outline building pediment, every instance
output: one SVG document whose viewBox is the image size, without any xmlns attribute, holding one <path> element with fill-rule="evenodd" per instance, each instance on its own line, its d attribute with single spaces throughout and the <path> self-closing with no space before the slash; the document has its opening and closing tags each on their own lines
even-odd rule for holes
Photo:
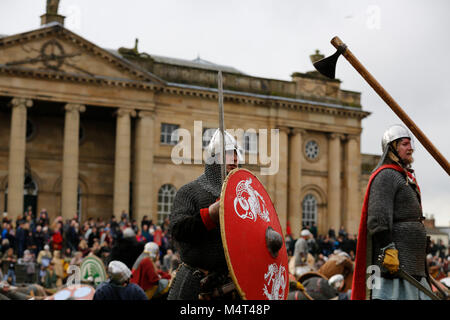
<svg viewBox="0 0 450 320">
<path fill-rule="evenodd" d="M 163 80 L 149 72 L 106 50 L 99 47 L 65 28 L 57 23 L 53 23 L 36 30 L 11 36 L 0 38 L 0 72 L 14 73 L 41 76 L 48 78 L 55 77 L 60 80 L 67 78 L 73 80 L 80 79 L 112 81 L 134 82 L 162 84 Z"/>
</svg>

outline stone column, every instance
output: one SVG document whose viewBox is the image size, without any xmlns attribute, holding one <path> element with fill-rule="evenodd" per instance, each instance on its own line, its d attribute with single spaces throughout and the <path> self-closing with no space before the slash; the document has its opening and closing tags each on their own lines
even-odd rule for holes
<svg viewBox="0 0 450 320">
<path fill-rule="evenodd" d="M 269 113 L 267 125 L 267 143 L 264 141 L 262 133 L 264 131 L 260 131 L 258 145 L 258 150 L 260 162 L 268 163 L 265 161 L 268 159 L 263 159 L 263 155 L 262 149 L 264 145 L 266 146 L 265 155 L 271 154 L 272 147 L 275 142 L 279 145 L 279 135 L 276 135 L 276 137 L 272 137 L 271 131 L 277 128 L 276 122 L 278 117 L 278 107 L 271 103 L 269 103 L 269 108 L 268 113 Z M 276 200 L 276 174 L 272 174 L 267 176 L 267 191 L 272 201 L 275 206 Z M 273 158 L 273 154 L 271 157 Z"/>
<path fill-rule="evenodd" d="M 361 167 L 361 159 L 359 137 L 355 135 L 350 135 L 347 137 L 346 150 L 346 162 L 345 166 L 346 182 L 346 201 L 347 205 L 344 217 L 345 227 L 348 233 L 356 234 L 358 230 L 361 212 L 361 207 L 359 191 L 359 186 Z"/>
<path fill-rule="evenodd" d="M 295 239 L 300 236 L 302 225 L 302 220 L 301 191 L 301 170 L 302 166 L 301 165 L 303 157 L 302 154 L 302 136 L 305 132 L 305 130 L 295 128 L 291 131 L 291 135 L 289 139 L 289 180 L 288 197 L 289 201 L 288 212 L 288 220 L 290 223 L 292 234 Z"/>
<path fill-rule="evenodd" d="M 279 170 L 275 177 L 276 188 L 275 191 L 275 206 L 284 235 L 286 231 L 287 222 L 288 206 L 288 142 L 288 138 L 289 128 L 285 127 L 281 127 L 279 130 Z"/>
<path fill-rule="evenodd" d="M 269 128 L 267 131 L 267 144 L 264 140 L 264 137 L 260 132 L 258 144 L 259 162 L 266 164 L 268 163 L 268 159 L 264 159 L 262 154 L 266 155 L 270 155 L 273 160 L 274 156 L 271 154 L 272 146 L 276 142 L 279 146 L 279 134 L 275 135 L 272 137 L 271 133 L 272 127 L 269 126 Z M 269 174 L 267 177 L 267 191 L 272 201 L 275 206 L 276 200 L 276 179 L 278 172 L 275 174 Z M 265 148 L 265 150 L 262 149 Z"/>
<path fill-rule="evenodd" d="M 76 214 L 77 210 L 78 180 L 79 176 L 79 133 L 80 113 L 85 111 L 85 106 L 80 104 L 74 104 L 70 103 L 65 105 L 65 117 L 64 134 L 63 157 L 62 189 L 62 196 L 61 213 L 64 220 L 73 218 Z"/>
<path fill-rule="evenodd" d="M 153 189 L 153 165 L 154 117 L 153 112 L 145 111 L 139 111 L 137 115 L 135 134 L 135 146 L 133 192 L 133 218 L 140 222 L 145 214 L 156 223 L 157 219 L 157 213 L 153 207 L 154 200 L 157 196 Z"/>
<path fill-rule="evenodd" d="M 27 109 L 33 105 L 33 101 L 29 99 L 19 98 L 13 98 L 11 102 L 12 109 L 10 135 L 9 155 L 8 176 L 8 212 L 9 216 L 14 218 L 18 215 L 23 213 L 24 186 L 25 164 L 26 142 L 26 133 Z"/>
<path fill-rule="evenodd" d="M 328 154 L 329 152 L 328 161 L 328 220 L 327 230 L 332 227 L 337 233 L 342 223 L 341 218 L 341 140 L 345 137 L 342 135 L 334 133 L 329 135 Z"/>
<path fill-rule="evenodd" d="M 129 209 L 130 193 L 130 180 L 131 130 L 131 116 L 135 117 L 136 113 L 134 110 L 121 108 L 114 112 L 117 118 L 116 123 L 116 133 L 115 156 L 114 190 L 113 207 L 113 213 L 119 222 L 122 211 L 124 210 L 128 213 Z"/>
</svg>

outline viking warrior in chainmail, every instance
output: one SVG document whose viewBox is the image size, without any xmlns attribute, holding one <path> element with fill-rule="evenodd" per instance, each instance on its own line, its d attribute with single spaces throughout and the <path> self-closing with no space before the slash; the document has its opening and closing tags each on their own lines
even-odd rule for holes
<svg viewBox="0 0 450 320">
<path fill-rule="evenodd" d="M 363 207 L 363 212 L 358 237 L 358 244 L 353 283 L 352 299 L 414 300 L 430 299 L 410 283 L 396 275 L 399 268 L 413 276 L 426 287 L 431 288 L 426 280 L 426 273 L 425 264 L 427 241 L 426 232 L 423 223 L 420 190 L 411 167 L 413 161 L 412 154 L 414 150 L 413 139 L 407 129 L 400 125 L 394 125 L 385 132 L 382 141 L 383 154 L 370 179 Z M 366 270 L 370 265 L 379 265 L 381 272 L 381 278 L 375 282 L 370 293 L 364 277 Z"/>
<path fill-rule="evenodd" d="M 218 129 L 213 136 L 207 149 L 208 157 L 206 161 L 204 173 L 195 180 L 185 185 L 179 189 L 174 199 L 173 210 L 170 216 L 170 231 L 176 248 L 179 253 L 182 262 L 171 285 L 168 300 L 196 300 L 200 298 L 215 298 L 219 292 L 219 298 L 232 297 L 234 293 L 226 294 L 222 289 L 230 283 L 225 255 L 222 243 L 219 222 L 219 200 L 222 188 L 221 165 L 221 136 Z M 238 160 L 242 161 L 241 150 L 236 141 L 229 133 L 225 132 L 226 168 L 227 174 L 238 166 Z"/>
</svg>

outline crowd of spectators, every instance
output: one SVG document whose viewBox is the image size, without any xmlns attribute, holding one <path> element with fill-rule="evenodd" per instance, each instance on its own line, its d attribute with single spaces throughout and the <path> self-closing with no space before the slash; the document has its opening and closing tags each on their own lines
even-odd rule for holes
<svg viewBox="0 0 450 320">
<path fill-rule="evenodd" d="M 322 235 L 318 234 L 317 228 L 314 223 L 306 227 L 302 230 L 308 230 L 310 235 L 306 237 L 306 241 L 310 258 L 313 260 L 313 269 L 318 270 L 332 255 L 341 252 L 345 252 L 353 262 L 356 255 L 357 235 L 349 234 L 342 225 L 337 233 L 333 228 L 329 229 L 326 235 Z M 447 247 L 442 240 L 435 241 L 431 239 L 429 250 L 427 257 L 427 263 L 429 272 L 434 278 L 438 280 L 443 278 L 450 277 L 449 263 L 450 255 Z M 289 257 L 292 258 L 294 256 L 296 239 L 293 238 L 291 234 L 287 234 L 285 239 Z"/>
<path fill-rule="evenodd" d="M 19 216 L 14 220 L 4 213 L 1 229 L 0 258 L 0 281 L 9 281 L 13 286 L 17 283 L 16 272 L 19 264 L 26 276 L 21 280 L 26 283 L 37 283 L 47 288 L 56 288 L 66 283 L 69 265 L 81 266 L 82 259 L 89 255 L 94 255 L 101 259 L 106 267 L 111 260 L 119 260 L 125 263 L 130 269 L 145 244 L 149 242 L 155 242 L 159 247 L 161 259 L 157 262 L 157 267 L 166 272 L 170 272 L 173 267 L 173 262 L 177 256 L 176 252 L 172 246 L 169 231 L 169 219 L 158 225 L 146 216 L 139 222 L 130 218 L 126 212 L 122 212 L 119 220 L 113 216 L 108 220 L 90 218 L 81 224 L 77 216 L 65 221 L 60 216 L 51 221 L 47 210 L 43 209 L 34 217 L 30 207 L 24 214 Z M 335 252 L 345 252 L 354 261 L 356 252 L 357 236 L 350 234 L 342 226 L 337 232 L 331 228 L 325 236 L 318 234 L 317 227 L 313 224 L 307 227 L 310 235 L 305 239 L 307 244 L 308 252 L 314 260 L 315 269 L 319 269 Z M 435 244 L 432 240 L 430 253 L 427 258 L 430 273 L 437 279 L 449 276 L 448 261 L 448 249 L 441 241 Z M 289 258 L 293 256 L 296 240 L 289 233 L 285 239 Z M 134 253 L 124 241 L 125 233 L 129 241 L 131 235 L 133 243 L 139 244 Z"/>
<path fill-rule="evenodd" d="M 437 243 L 431 239 L 430 247 L 430 251 L 427 256 L 427 260 L 428 270 L 431 276 L 438 280 L 443 278 L 450 277 L 450 271 L 449 267 L 450 253 L 447 246 L 445 246 L 443 242 L 440 238 Z"/>
<path fill-rule="evenodd" d="M 345 252 L 354 260 L 356 252 L 357 237 L 356 235 L 348 234 L 343 226 L 339 229 L 338 233 L 331 227 L 326 235 L 319 235 L 315 223 L 304 228 L 310 231 L 311 236 L 307 238 L 308 249 L 309 253 L 316 259 L 320 257 L 326 258 L 335 252 L 336 250 Z M 288 256 L 292 256 L 294 253 L 295 240 L 290 233 L 286 237 L 286 245 L 288 252 Z"/>
<path fill-rule="evenodd" d="M 19 265 L 25 276 L 21 282 L 28 283 L 36 283 L 48 288 L 56 288 L 64 284 L 68 277 L 68 269 L 70 265 L 80 266 L 83 259 L 89 255 L 96 255 L 107 266 L 124 236 L 125 229 L 132 235 L 134 243 L 140 244 L 137 247 L 140 251 L 147 242 L 154 242 L 159 245 L 161 259 L 160 268 L 169 269 L 170 265 L 170 259 L 174 254 L 170 242 L 170 237 L 168 232 L 169 222 L 167 217 L 162 224 L 158 225 L 146 216 L 139 222 L 130 218 L 127 213 L 123 211 L 119 220 L 113 216 L 108 220 L 90 218 L 81 224 L 77 216 L 64 221 L 62 217 L 58 215 L 52 222 L 46 209 L 42 209 L 38 215 L 34 216 L 30 207 L 24 214 L 19 216 L 14 220 L 5 213 L 3 215 L 1 230 L 0 257 L 0 281 L 7 281 L 14 286 L 17 281 L 17 272 Z"/>
</svg>

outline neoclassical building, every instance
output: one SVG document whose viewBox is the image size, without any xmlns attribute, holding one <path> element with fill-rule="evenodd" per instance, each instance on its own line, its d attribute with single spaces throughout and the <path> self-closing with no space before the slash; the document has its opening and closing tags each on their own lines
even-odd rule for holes
<svg viewBox="0 0 450 320">
<path fill-rule="evenodd" d="M 145 215 L 159 222 L 170 213 L 173 198 L 179 188 L 201 174 L 204 166 L 197 162 L 175 164 L 171 156 L 177 140 L 171 140 L 174 130 L 184 128 L 194 133 L 195 123 L 201 120 L 203 145 L 207 144 L 212 128 L 218 128 L 218 102 L 217 77 L 219 69 L 223 73 L 225 121 L 226 128 L 256 129 L 241 137 L 246 159 L 243 166 L 255 173 L 267 188 L 284 229 L 288 224 L 297 238 L 302 226 L 315 222 L 320 233 L 326 233 L 331 226 L 337 230 L 343 224 L 351 234 L 357 232 L 363 196 L 369 172 L 376 162 L 376 156 L 362 155 L 360 149 L 361 121 L 370 114 L 363 110 L 360 103 L 360 93 L 341 89 L 339 80 L 329 80 L 313 72 L 293 72 L 291 81 L 255 77 L 230 67 L 218 65 L 198 58 L 191 61 L 139 53 L 138 48 L 111 50 L 94 44 L 64 27 L 64 17 L 51 13 L 43 14 L 41 28 L 27 32 L 0 37 L 0 209 L 14 219 L 30 205 L 35 212 L 45 207 L 52 218 L 59 214 L 68 219 L 78 214 L 82 221 L 89 217 L 109 219 L 112 214 L 119 216 L 123 210 L 139 221 Z M 279 157 L 278 172 L 273 175 L 260 175 L 260 168 L 268 165 L 258 162 L 250 165 L 248 159 L 259 154 L 258 131 L 263 129 L 279 129 L 278 144 Z M 319 57 L 318 51 L 311 59 Z"/>
</svg>

